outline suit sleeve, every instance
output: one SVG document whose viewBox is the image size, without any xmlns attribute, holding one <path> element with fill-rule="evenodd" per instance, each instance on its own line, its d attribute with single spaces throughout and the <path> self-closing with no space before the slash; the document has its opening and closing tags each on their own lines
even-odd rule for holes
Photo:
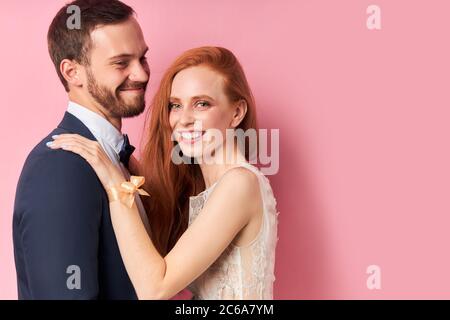
<svg viewBox="0 0 450 320">
<path fill-rule="evenodd" d="M 98 295 L 98 258 L 99 232 L 102 210 L 102 187 L 95 173 L 85 160 L 74 154 L 60 150 L 52 150 L 52 153 L 37 160 L 28 168 L 18 192 L 22 192 L 21 198 L 22 202 L 23 214 L 20 224 L 20 234 L 22 239 L 27 276 L 29 280 L 29 290 L 33 299 L 96 299 Z"/>
</svg>

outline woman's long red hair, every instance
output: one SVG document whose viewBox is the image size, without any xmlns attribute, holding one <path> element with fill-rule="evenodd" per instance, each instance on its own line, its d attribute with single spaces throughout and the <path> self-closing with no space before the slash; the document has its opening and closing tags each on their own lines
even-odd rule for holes
<svg viewBox="0 0 450 320">
<path fill-rule="evenodd" d="M 169 101 L 173 79 L 182 70 L 193 66 L 204 65 L 209 67 L 224 77 L 224 91 L 232 103 L 244 99 L 247 104 L 247 113 L 238 127 L 244 130 L 257 127 L 254 99 L 241 65 L 232 52 L 224 48 L 218 47 L 201 47 L 186 51 L 174 61 L 163 76 L 159 87 L 153 99 L 149 112 L 145 129 L 145 140 L 141 163 L 141 174 L 145 176 L 146 182 L 145 189 L 150 193 L 151 197 L 143 197 L 144 205 L 149 219 L 152 239 L 157 249 L 162 255 L 166 255 L 173 247 L 188 225 L 189 197 L 197 194 L 205 189 L 203 177 L 198 164 L 174 164 L 171 160 L 175 142 L 171 140 L 172 130 L 169 123 Z"/>
</svg>

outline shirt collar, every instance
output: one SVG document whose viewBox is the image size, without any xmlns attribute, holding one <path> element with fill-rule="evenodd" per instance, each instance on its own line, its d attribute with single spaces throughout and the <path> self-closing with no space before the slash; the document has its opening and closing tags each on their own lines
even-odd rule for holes
<svg viewBox="0 0 450 320">
<path fill-rule="evenodd" d="M 110 122 L 100 115 L 72 101 L 69 101 L 67 111 L 79 119 L 92 133 L 97 139 L 100 139 L 112 147 L 118 155 L 121 150 L 122 146 L 124 142 L 124 138 L 121 132 L 116 129 Z"/>
</svg>

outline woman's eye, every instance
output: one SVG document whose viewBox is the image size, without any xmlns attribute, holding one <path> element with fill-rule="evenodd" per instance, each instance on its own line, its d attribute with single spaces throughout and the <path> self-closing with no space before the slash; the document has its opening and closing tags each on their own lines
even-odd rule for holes
<svg viewBox="0 0 450 320">
<path fill-rule="evenodd" d="M 178 104 L 172 103 L 169 104 L 169 109 L 172 110 L 181 108 L 182 107 Z"/>
<path fill-rule="evenodd" d="M 203 107 L 208 107 L 210 106 L 209 102 L 205 101 L 199 101 L 196 105 L 196 106 Z"/>
</svg>

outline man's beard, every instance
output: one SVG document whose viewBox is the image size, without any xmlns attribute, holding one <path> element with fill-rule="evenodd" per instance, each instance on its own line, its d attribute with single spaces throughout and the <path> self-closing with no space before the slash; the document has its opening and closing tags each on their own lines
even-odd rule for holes
<svg viewBox="0 0 450 320">
<path fill-rule="evenodd" d="M 145 93 L 147 83 L 135 82 L 132 83 L 127 81 L 123 83 L 116 89 L 114 95 L 107 87 L 99 85 L 91 71 L 87 68 L 88 91 L 96 101 L 98 103 L 109 112 L 112 117 L 119 118 L 126 118 L 138 116 L 145 110 L 145 94 L 138 95 L 132 99 L 132 102 L 126 103 L 120 95 L 120 90 L 127 88 L 143 88 Z"/>
</svg>

